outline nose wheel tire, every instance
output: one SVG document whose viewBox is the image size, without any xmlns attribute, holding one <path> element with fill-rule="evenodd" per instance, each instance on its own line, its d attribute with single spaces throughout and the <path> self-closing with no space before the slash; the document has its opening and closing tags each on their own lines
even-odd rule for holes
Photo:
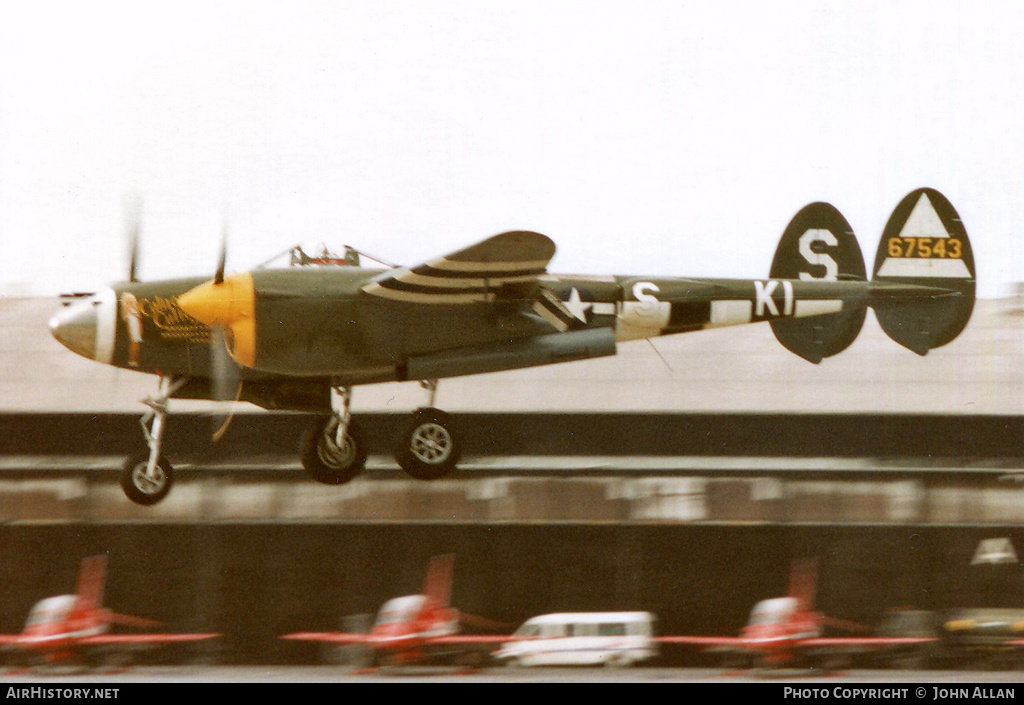
<svg viewBox="0 0 1024 705">
<path fill-rule="evenodd" d="M 170 490 L 173 483 L 173 468 L 164 456 L 158 456 L 153 476 L 148 475 L 149 452 L 129 457 L 123 467 L 120 478 L 121 487 L 128 498 L 135 503 L 146 506 L 153 505 L 163 500 Z"/>
<path fill-rule="evenodd" d="M 400 439 L 395 456 L 397 462 L 405 472 L 416 479 L 429 480 L 445 477 L 453 472 L 461 454 L 460 446 L 449 417 L 445 412 L 432 408 L 424 408 L 416 411 L 406 431 Z"/>
<path fill-rule="evenodd" d="M 342 444 L 337 443 L 336 433 L 339 421 L 334 416 L 315 420 L 304 433 L 300 446 L 301 461 L 306 472 L 316 481 L 324 484 L 337 485 L 349 482 L 362 472 L 365 466 L 366 456 L 365 446 L 358 428 L 352 419 L 349 423 Z"/>
</svg>

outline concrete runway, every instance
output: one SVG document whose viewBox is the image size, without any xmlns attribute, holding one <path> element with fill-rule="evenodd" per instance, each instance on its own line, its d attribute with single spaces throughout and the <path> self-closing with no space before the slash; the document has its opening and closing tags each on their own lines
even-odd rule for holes
<svg viewBox="0 0 1024 705">
<path fill-rule="evenodd" d="M 540 682 L 551 683 L 758 683 L 766 685 L 788 683 L 798 683 L 831 689 L 841 684 L 890 683 L 960 687 L 981 683 L 992 684 L 1024 683 L 1024 671 L 854 670 L 828 672 L 794 669 L 766 671 L 711 669 L 638 668 L 626 669 L 588 668 L 491 668 L 469 671 L 440 667 L 406 667 L 366 671 L 337 666 L 240 666 L 236 667 L 198 666 L 171 667 L 167 666 L 76 672 L 64 669 L 55 669 L 47 673 L 6 670 L 0 678 L 5 685 L 32 684 L 46 687 L 59 684 L 234 683 L 518 683 Z M 930 688 L 926 699 L 933 699 Z"/>
</svg>

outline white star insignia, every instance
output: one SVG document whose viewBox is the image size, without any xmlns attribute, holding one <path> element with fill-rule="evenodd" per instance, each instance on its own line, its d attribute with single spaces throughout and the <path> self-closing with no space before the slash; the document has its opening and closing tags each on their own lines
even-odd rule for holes
<svg viewBox="0 0 1024 705">
<path fill-rule="evenodd" d="M 566 303 L 566 308 L 572 315 L 583 323 L 587 323 L 586 315 L 586 311 L 591 308 L 592 303 L 582 301 L 578 290 L 574 287 L 571 291 L 570 297 Z"/>
</svg>

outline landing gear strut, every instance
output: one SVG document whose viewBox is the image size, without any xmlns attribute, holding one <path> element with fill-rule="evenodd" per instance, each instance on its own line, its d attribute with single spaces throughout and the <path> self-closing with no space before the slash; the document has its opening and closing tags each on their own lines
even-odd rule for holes
<svg viewBox="0 0 1024 705">
<path fill-rule="evenodd" d="M 331 396 L 332 412 L 329 416 L 317 418 L 304 434 L 300 446 L 301 461 L 306 472 L 315 480 L 324 484 L 337 485 L 347 483 L 363 471 L 366 459 L 365 445 L 361 435 L 350 414 L 351 387 L 333 387 Z"/>
<path fill-rule="evenodd" d="M 140 421 L 149 451 L 129 457 L 123 466 L 120 478 L 121 487 L 129 499 L 138 504 L 148 506 L 160 502 L 169 492 L 173 483 L 173 467 L 161 453 L 164 427 L 166 422 L 168 402 L 169 397 L 186 382 L 187 378 L 175 379 L 169 376 L 161 377 L 157 397 L 142 400 L 150 409 Z"/>
<path fill-rule="evenodd" d="M 449 415 L 433 406 L 437 389 L 437 380 L 428 380 L 420 383 L 429 393 L 428 407 L 419 408 L 412 416 L 412 420 L 399 440 L 395 455 L 395 459 L 405 472 L 416 479 L 429 480 L 445 477 L 453 472 L 461 454 L 461 448 L 453 429 Z"/>
</svg>

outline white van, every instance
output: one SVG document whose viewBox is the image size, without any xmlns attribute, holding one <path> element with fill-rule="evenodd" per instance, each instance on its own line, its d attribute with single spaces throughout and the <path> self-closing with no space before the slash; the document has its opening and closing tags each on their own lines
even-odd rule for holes
<svg viewBox="0 0 1024 705">
<path fill-rule="evenodd" d="M 548 666 L 589 665 L 630 666 L 657 656 L 657 645 L 654 639 L 655 616 L 647 612 L 604 612 L 600 613 L 560 613 L 537 616 L 526 621 L 494 655 L 499 662 L 521 666 Z"/>
</svg>

